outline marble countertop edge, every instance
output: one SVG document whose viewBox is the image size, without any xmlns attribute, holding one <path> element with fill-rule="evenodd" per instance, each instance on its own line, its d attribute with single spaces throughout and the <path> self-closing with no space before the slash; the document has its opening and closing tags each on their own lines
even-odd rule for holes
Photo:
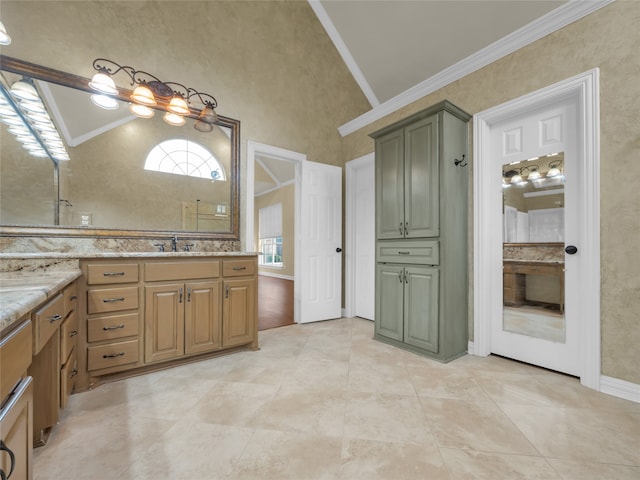
<svg viewBox="0 0 640 480">
<path fill-rule="evenodd" d="M 0 260 L 31 259 L 75 259 L 98 258 L 161 258 L 206 257 L 231 256 L 257 256 L 258 252 L 38 252 L 36 253 L 0 253 Z"/>
<path fill-rule="evenodd" d="M 65 286 L 81 276 L 80 268 L 61 271 L 39 272 L 0 272 L 0 334 L 5 332 L 23 317 L 44 302 L 58 294 Z"/>
</svg>

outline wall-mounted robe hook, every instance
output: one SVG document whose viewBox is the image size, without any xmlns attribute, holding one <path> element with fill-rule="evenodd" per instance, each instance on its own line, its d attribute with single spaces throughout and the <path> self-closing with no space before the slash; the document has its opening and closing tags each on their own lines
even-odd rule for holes
<svg viewBox="0 0 640 480">
<path fill-rule="evenodd" d="M 465 167 L 468 164 L 466 160 L 466 154 L 463 154 L 461 160 L 457 158 L 454 159 L 454 164 L 457 166 Z"/>
</svg>

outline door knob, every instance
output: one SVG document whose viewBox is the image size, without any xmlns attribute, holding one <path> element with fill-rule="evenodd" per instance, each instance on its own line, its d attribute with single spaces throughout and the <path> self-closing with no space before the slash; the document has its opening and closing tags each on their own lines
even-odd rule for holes
<svg viewBox="0 0 640 480">
<path fill-rule="evenodd" d="M 570 245 L 565 248 L 565 252 L 572 255 L 576 253 L 577 253 L 578 249 L 576 246 Z"/>
<path fill-rule="evenodd" d="M 342 251 L 343 250 L 339 247 L 337 247 L 336 250 L 337 253 L 341 253 Z"/>
</svg>

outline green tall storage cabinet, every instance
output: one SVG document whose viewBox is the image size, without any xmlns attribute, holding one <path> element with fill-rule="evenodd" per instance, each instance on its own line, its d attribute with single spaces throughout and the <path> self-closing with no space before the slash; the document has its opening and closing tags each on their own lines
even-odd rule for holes
<svg viewBox="0 0 640 480">
<path fill-rule="evenodd" d="M 468 122 L 471 116 L 448 101 L 444 101 L 412 116 L 371 134 L 375 141 L 376 220 L 376 272 L 375 339 L 446 362 L 465 354 L 468 346 L 468 179 L 467 152 Z"/>
</svg>

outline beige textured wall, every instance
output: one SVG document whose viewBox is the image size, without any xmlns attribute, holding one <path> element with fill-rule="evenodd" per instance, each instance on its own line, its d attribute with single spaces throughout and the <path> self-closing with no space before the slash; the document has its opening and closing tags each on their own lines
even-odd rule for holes
<svg viewBox="0 0 640 480">
<path fill-rule="evenodd" d="M 0 126 L 0 224 L 37 225 L 52 225 L 54 220 L 54 165 L 50 159 L 28 155 L 12 134 L 8 133 L 8 127 L 3 122 Z"/>
<path fill-rule="evenodd" d="M 336 127 L 368 110 L 370 106 L 306 1 L 135 1 L 25 1 L 3 0 L 1 7 L 2 20 L 12 36 L 12 45 L 2 48 L 3 54 L 88 77 L 93 75 L 92 61 L 101 56 L 153 73 L 166 81 L 176 81 L 214 95 L 219 103 L 218 113 L 241 120 L 241 170 L 245 167 L 246 140 L 251 140 L 304 153 L 313 161 L 336 165 L 342 165 L 341 151 L 342 141 Z M 128 86 L 123 76 L 116 81 L 121 86 Z M 246 178 L 242 177 L 241 194 L 245 190 Z M 241 197 L 241 217 L 245 203 Z"/>
<path fill-rule="evenodd" d="M 277 268 L 259 267 L 259 271 L 264 272 L 272 273 L 294 277 L 295 239 L 295 226 L 294 221 L 295 199 L 295 184 L 292 183 L 278 189 L 255 198 L 254 243 L 258 244 L 259 223 L 258 218 L 260 209 L 278 203 L 282 203 L 283 231 L 283 268 Z"/>
<path fill-rule="evenodd" d="M 637 242 L 640 229 L 640 217 L 637 212 L 640 201 L 636 181 L 628 181 L 640 177 L 640 132 L 637 121 L 640 93 L 640 84 L 638 80 L 640 43 L 640 9 L 637 1 L 617 1 L 582 19 L 469 75 L 354 133 L 345 138 L 343 159 L 348 161 L 373 151 L 374 144 L 367 134 L 444 99 L 448 99 L 466 111 L 473 114 L 596 67 L 600 69 L 601 163 L 601 296 L 602 374 L 640 384 L 639 354 L 640 326 L 637 313 L 640 309 L 640 257 L 637 253 Z"/>
</svg>

